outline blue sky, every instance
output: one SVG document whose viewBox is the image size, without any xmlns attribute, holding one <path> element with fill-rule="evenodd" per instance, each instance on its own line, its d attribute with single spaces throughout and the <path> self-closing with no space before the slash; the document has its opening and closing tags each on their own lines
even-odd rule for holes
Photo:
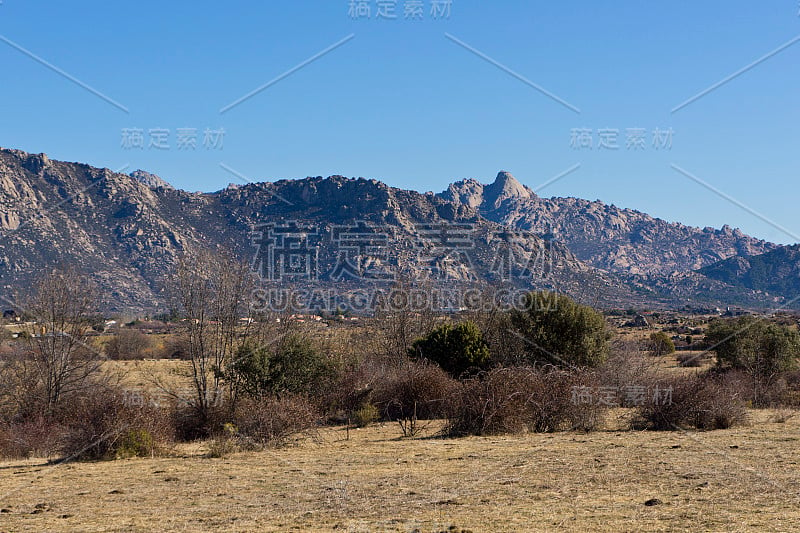
<svg viewBox="0 0 800 533">
<path fill-rule="evenodd" d="M 210 191 L 243 181 L 221 165 L 253 181 L 337 174 L 377 178 L 397 187 L 441 191 L 452 181 L 471 177 L 487 183 L 503 168 L 533 189 L 570 169 L 575 170 L 539 191 L 541 196 L 576 196 L 641 210 L 665 219 L 700 226 L 732 225 L 760 238 L 783 243 L 800 242 L 796 203 L 799 196 L 800 42 L 794 43 L 675 112 L 677 106 L 800 36 L 797 1 L 560 2 L 452 0 L 449 17 L 432 17 L 432 0 L 424 0 L 422 20 L 404 19 L 405 0 L 394 1 L 397 19 L 377 18 L 378 0 L 370 0 L 370 17 L 350 17 L 349 0 L 230 2 L 138 2 L 5 0 L 0 5 L 0 118 L 0 145 L 115 169 L 148 169 L 184 189 Z M 224 113 L 219 110 L 338 43 L 337 47 Z M 123 130 L 142 130 L 143 148 L 123 147 Z M 221 144 L 204 146 L 204 130 L 225 131 Z M 168 130 L 163 150 L 151 145 L 151 130 Z M 186 141 L 195 136 L 196 148 L 177 149 L 180 128 Z M 670 142 L 652 143 L 656 129 L 673 134 Z M 580 129 L 592 148 L 570 145 Z M 30 53 L 62 71 L 70 80 L 30 57 Z M 644 145 L 625 146 L 644 132 Z M 607 147 L 600 147 L 601 129 L 606 132 Z"/>
</svg>

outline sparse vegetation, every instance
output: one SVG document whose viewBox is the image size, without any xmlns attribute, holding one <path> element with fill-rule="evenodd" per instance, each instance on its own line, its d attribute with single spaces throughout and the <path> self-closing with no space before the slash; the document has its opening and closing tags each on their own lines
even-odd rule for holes
<svg viewBox="0 0 800 533">
<path fill-rule="evenodd" d="M 153 347 L 153 342 L 150 336 L 134 329 L 127 329 L 122 329 L 107 342 L 105 346 L 106 355 L 111 359 L 120 360 L 135 360 L 144 358 L 149 354 Z"/>
<path fill-rule="evenodd" d="M 464 383 L 449 404 L 449 421 L 444 433 L 451 436 L 514 434 L 527 431 L 540 432 L 551 432 L 570 429 L 587 431 L 595 429 L 600 422 L 602 407 L 596 402 L 580 403 L 575 401 L 575 387 L 585 387 L 591 384 L 591 379 L 587 373 L 564 371 L 555 369 L 513 368 L 504 368 L 486 372 Z"/>
</svg>

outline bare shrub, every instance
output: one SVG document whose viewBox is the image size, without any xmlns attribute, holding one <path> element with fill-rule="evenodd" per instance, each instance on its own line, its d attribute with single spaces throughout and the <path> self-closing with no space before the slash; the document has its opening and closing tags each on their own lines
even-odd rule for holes
<svg viewBox="0 0 800 533">
<path fill-rule="evenodd" d="M 789 371 L 782 374 L 777 381 L 777 385 L 781 392 L 775 403 L 779 406 L 795 408 L 800 407 L 800 372 L 796 371 Z"/>
<path fill-rule="evenodd" d="M 379 326 L 377 333 L 381 352 L 397 363 L 404 361 L 413 342 L 418 338 L 426 336 L 436 325 L 436 320 L 432 305 L 416 308 L 408 296 L 416 291 L 432 296 L 432 288 L 429 284 L 417 285 L 411 282 L 406 275 L 401 274 L 392 286 L 386 304 L 378 308 L 376 315 L 376 321 Z"/>
<path fill-rule="evenodd" d="M 637 412 L 631 424 L 634 429 L 664 430 L 669 431 L 679 429 L 686 425 L 692 414 L 696 410 L 699 399 L 699 379 L 695 376 L 656 379 L 650 382 L 644 404 L 638 407 Z"/>
<path fill-rule="evenodd" d="M 302 433 L 307 433 L 317 426 L 321 416 L 310 400 L 303 396 L 295 395 L 285 395 L 280 397 L 245 398 L 238 402 L 234 415 L 234 424 L 237 436 L 242 443 L 249 447 L 278 446 L 286 444 L 292 436 Z"/>
<path fill-rule="evenodd" d="M 353 364 L 341 370 L 335 383 L 325 391 L 320 391 L 319 398 L 319 403 L 324 406 L 328 420 L 334 423 L 346 423 L 354 419 L 356 411 L 360 409 L 366 404 L 371 402 L 374 384 L 377 380 L 376 376 L 380 373 L 380 367 L 374 364 L 370 358 L 360 363 Z M 380 418 L 380 411 L 377 417 Z"/>
<path fill-rule="evenodd" d="M 153 348 L 153 343 L 150 337 L 140 331 L 133 329 L 122 329 L 106 343 L 105 350 L 108 357 L 115 360 L 137 360 L 145 358 Z"/>
<path fill-rule="evenodd" d="M 203 423 L 209 423 L 215 405 L 224 394 L 224 371 L 236 350 L 246 339 L 248 333 L 239 327 L 239 321 L 246 309 L 246 296 L 252 283 L 252 277 L 247 264 L 238 261 L 231 252 L 214 253 L 202 249 L 181 258 L 176 270 L 173 289 L 177 307 L 186 319 L 186 352 L 191 363 L 193 391 L 193 403 L 196 413 Z"/>
<path fill-rule="evenodd" d="M 680 367 L 700 367 L 708 364 L 711 360 L 711 355 L 707 352 L 702 352 L 698 353 L 685 353 L 679 354 L 676 358 Z"/>
<path fill-rule="evenodd" d="M 168 413 L 147 403 L 141 406 L 133 406 L 128 403 L 120 390 L 101 383 L 85 389 L 79 394 L 73 394 L 62 398 L 58 408 L 50 414 L 16 418 L 0 421 L 0 456 L 13 457 L 39 456 L 48 458 L 60 456 L 61 460 L 91 460 L 138 456 L 151 456 L 167 450 L 172 442 L 174 433 Z"/>
<path fill-rule="evenodd" d="M 158 358 L 165 359 L 174 359 L 189 360 L 190 356 L 188 340 L 185 335 L 175 335 L 169 337 L 165 340 L 161 349 L 157 356 Z"/>
<path fill-rule="evenodd" d="M 54 457 L 59 454 L 62 434 L 66 429 L 41 414 L 33 417 L 15 421 L 0 421 L 0 457 L 13 458 L 41 457 L 46 458 Z"/>
<path fill-rule="evenodd" d="M 770 416 L 770 421 L 777 423 L 785 423 L 796 416 L 797 413 L 796 410 L 782 409 L 778 410 Z"/>
<path fill-rule="evenodd" d="M 88 344 L 88 338 L 96 301 L 92 287 L 87 277 L 70 268 L 62 268 L 44 273 L 34 284 L 30 294 L 23 298 L 25 308 L 35 321 L 26 328 L 24 357 L 18 359 L 16 363 L 24 368 L 20 371 L 32 382 L 25 384 L 28 393 L 36 393 L 39 397 L 36 403 L 45 415 L 49 415 L 56 409 L 63 398 L 72 393 L 82 391 L 99 369 L 102 355 Z"/>
<path fill-rule="evenodd" d="M 699 429 L 724 429 L 744 423 L 746 419 L 746 404 L 741 392 L 740 382 L 735 375 L 709 373 L 705 375 L 696 375 L 656 380 L 650 384 L 650 391 L 644 404 L 639 407 L 631 426 L 638 429 L 665 430 L 674 430 L 692 427 Z"/>
<path fill-rule="evenodd" d="M 134 406 L 127 403 L 120 391 L 110 387 L 99 385 L 71 398 L 65 403 L 56 415 L 65 429 L 62 438 L 60 449 L 61 454 L 65 460 L 92 460 L 136 456 L 151 456 L 162 452 L 172 442 L 174 433 L 167 413 L 147 402 L 142 406 Z"/>
<path fill-rule="evenodd" d="M 404 436 L 415 436 L 419 429 L 418 421 L 442 418 L 446 413 L 447 401 L 456 388 L 457 382 L 437 366 L 426 362 L 406 361 L 397 366 L 386 368 L 387 372 L 378 378 L 374 385 L 372 402 L 380 411 L 385 419 L 399 422 Z"/>
<path fill-rule="evenodd" d="M 172 413 L 172 422 L 177 440 L 187 442 L 208 438 L 220 434 L 226 421 L 230 418 L 228 408 L 218 402 L 208 405 L 203 412 L 191 401 L 187 402 L 178 403 Z"/>
<path fill-rule="evenodd" d="M 699 397 L 695 411 L 690 422 L 693 426 L 699 429 L 724 429 L 743 424 L 747 418 L 744 399 L 737 381 L 726 374 L 719 375 L 712 373 L 700 378 L 700 387 L 698 393 Z"/>
<path fill-rule="evenodd" d="M 652 381 L 658 369 L 658 360 L 649 355 L 647 344 L 641 341 L 617 338 L 612 342 L 609 356 L 602 366 L 598 368 L 596 373 L 598 381 L 603 385 L 621 390 L 625 387 L 643 385 Z"/>
<path fill-rule="evenodd" d="M 445 434 L 451 436 L 509 434 L 527 431 L 542 432 L 576 429 L 589 431 L 595 429 L 602 419 L 604 408 L 597 402 L 581 403 L 575 401 L 574 392 L 577 387 L 588 387 L 596 383 L 594 377 L 586 372 L 573 372 L 550 369 L 545 370 L 526 367 L 494 369 L 465 382 L 449 406 L 450 415 Z"/>
<path fill-rule="evenodd" d="M 797 380 L 800 372 L 796 371 L 781 372 L 770 376 L 759 375 L 746 370 L 723 369 L 717 368 L 710 369 L 707 375 L 712 376 L 723 376 L 730 387 L 735 387 L 741 399 L 754 408 L 782 407 L 798 405 L 800 401 L 800 384 Z"/>
</svg>

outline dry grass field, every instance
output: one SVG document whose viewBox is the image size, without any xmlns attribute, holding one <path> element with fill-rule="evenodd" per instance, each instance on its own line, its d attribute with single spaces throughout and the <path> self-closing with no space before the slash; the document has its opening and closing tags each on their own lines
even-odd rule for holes
<svg viewBox="0 0 800 533">
<path fill-rule="evenodd" d="M 205 458 L 203 445 L 181 445 L 168 457 L 54 465 L 36 459 L 0 462 L 0 531 L 424 531 L 795 531 L 800 529 L 800 416 L 779 424 L 771 411 L 751 411 L 748 427 L 708 432 L 643 432 L 607 430 L 589 434 L 565 433 L 446 440 L 433 438 L 400 439 L 397 426 L 385 425 L 350 431 L 349 441 L 343 428 L 325 428 L 315 436 L 276 450 L 236 453 L 220 458 Z M 654 498 L 661 503 L 644 505 Z"/>
</svg>

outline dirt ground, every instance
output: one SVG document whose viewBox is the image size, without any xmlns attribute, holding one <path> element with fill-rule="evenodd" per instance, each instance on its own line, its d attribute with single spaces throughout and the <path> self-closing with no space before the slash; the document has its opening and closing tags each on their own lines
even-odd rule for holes
<svg viewBox="0 0 800 533">
<path fill-rule="evenodd" d="M 220 458 L 204 458 L 204 445 L 182 445 L 169 457 L 52 465 L 36 459 L 0 462 L 0 531 L 337 531 L 360 532 L 393 531 L 796 531 L 800 529 L 800 415 L 779 424 L 771 411 L 753 411 L 748 427 L 710 432 L 615 432 L 538 434 L 446 440 L 433 438 L 401 439 L 398 426 L 386 425 L 351 431 L 347 441 L 345 428 L 324 428 L 318 435 L 277 450 L 237 453 Z"/>
</svg>

